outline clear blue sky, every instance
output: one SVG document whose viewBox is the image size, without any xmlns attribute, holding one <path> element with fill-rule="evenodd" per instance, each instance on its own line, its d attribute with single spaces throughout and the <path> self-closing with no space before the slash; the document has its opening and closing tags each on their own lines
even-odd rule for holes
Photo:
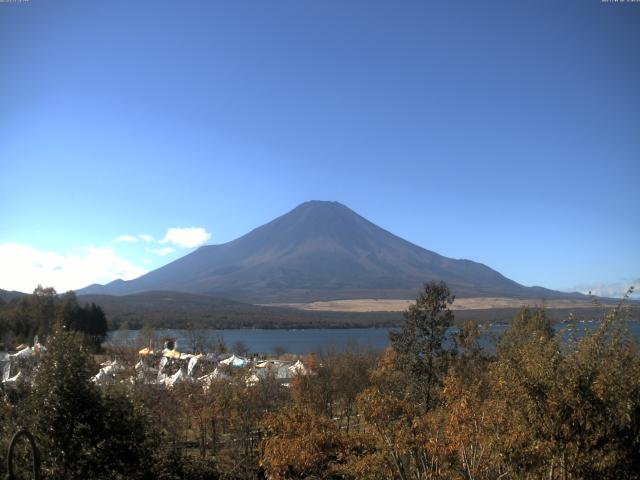
<svg viewBox="0 0 640 480">
<path fill-rule="evenodd" d="M 640 279 L 640 3 L 604 3 L 599 0 L 556 1 L 260 1 L 32 0 L 0 5 L 0 261 L 0 288 L 33 289 L 24 284 L 55 283 L 57 289 L 78 288 L 89 280 L 106 281 L 120 275 L 130 277 L 184 255 L 195 242 L 226 242 L 310 199 L 338 200 L 381 226 L 417 244 L 447 256 L 479 260 L 520 283 L 561 289 L 615 287 Z M 193 226 L 196 240 L 177 240 L 166 231 Z M 147 243 L 138 234 L 153 235 Z"/>
</svg>

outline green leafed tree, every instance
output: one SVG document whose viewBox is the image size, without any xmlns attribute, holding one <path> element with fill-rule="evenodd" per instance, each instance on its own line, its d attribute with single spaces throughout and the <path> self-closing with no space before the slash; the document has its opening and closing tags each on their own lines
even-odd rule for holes
<svg viewBox="0 0 640 480">
<path fill-rule="evenodd" d="M 86 337 L 90 348 L 93 353 L 99 351 L 102 343 L 106 337 L 108 330 L 107 320 L 103 310 L 96 303 L 87 304 L 83 306 L 79 305 L 77 298 L 74 292 L 70 291 L 63 296 L 58 306 L 58 311 L 57 318 L 59 322 L 65 329 L 78 331 L 83 333 Z"/>
<path fill-rule="evenodd" d="M 427 409 L 431 407 L 434 401 L 435 393 L 442 380 L 446 366 L 446 358 L 448 353 L 444 345 L 446 332 L 453 322 L 453 314 L 449 308 L 455 297 L 451 294 L 447 285 L 443 282 L 431 282 L 424 285 L 424 289 L 413 304 L 403 313 L 405 321 L 400 332 L 390 332 L 390 339 L 392 348 L 400 354 L 399 361 L 399 367 L 411 376 L 411 389 L 416 401 Z"/>
<path fill-rule="evenodd" d="M 40 442 L 43 461 L 46 471 L 51 478 L 65 478 L 72 479 L 89 478 L 96 473 L 97 467 L 96 462 L 97 446 L 96 433 L 101 430 L 101 401 L 100 392 L 90 379 L 96 369 L 82 335 L 76 332 L 60 330 L 49 339 L 47 352 L 40 364 L 36 375 L 32 403 L 34 415 L 34 429 Z"/>
<path fill-rule="evenodd" d="M 153 443 L 149 431 L 149 421 L 144 412 L 124 393 L 116 389 L 103 392 L 90 380 L 97 369 L 94 363 L 84 335 L 76 331 L 58 330 L 48 341 L 48 349 L 38 368 L 31 400 L 32 427 L 39 443 L 46 477 L 52 479 L 126 479 L 142 478 L 149 472 Z"/>
</svg>

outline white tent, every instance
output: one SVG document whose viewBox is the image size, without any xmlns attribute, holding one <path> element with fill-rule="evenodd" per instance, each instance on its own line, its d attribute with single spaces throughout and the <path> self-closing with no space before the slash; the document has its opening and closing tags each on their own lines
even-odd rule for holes
<svg viewBox="0 0 640 480">
<path fill-rule="evenodd" d="M 205 388 L 209 387 L 214 380 L 226 380 L 230 378 L 229 376 L 217 367 L 214 371 L 207 375 L 202 376 L 198 378 L 198 382 L 202 383 Z"/>
<path fill-rule="evenodd" d="M 235 367 L 243 367 L 247 365 L 248 361 L 247 359 L 233 354 L 228 358 L 219 362 L 220 363 L 224 365 Z"/>
<path fill-rule="evenodd" d="M 291 378 L 292 376 L 288 366 L 284 365 L 283 365 L 278 368 L 276 375 L 277 380 L 285 380 Z"/>
<path fill-rule="evenodd" d="M 116 374 L 124 370 L 124 366 L 117 361 L 116 359 L 111 362 L 104 362 L 103 365 L 104 365 L 94 377 L 92 377 L 92 381 L 100 385 L 109 384 L 114 384 Z"/>
<path fill-rule="evenodd" d="M 91 380 L 95 383 L 99 385 L 115 384 L 115 379 L 113 375 L 108 375 L 110 374 L 105 373 L 104 369 L 100 369 L 100 371 L 94 376 L 93 376 Z"/>
<path fill-rule="evenodd" d="M 298 361 L 296 361 L 294 365 L 293 365 L 288 368 L 289 372 L 293 375 L 306 375 L 308 372 L 307 368 L 304 365 L 299 359 Z"/>
<path fill-rule="evenodd" d="M 164 356 L 163 356 L 160 361 L 158 369 L 159 371 L 159 373 L 161 373 L 168 362 L 168 358 Z"/>
<path fill-rule="evenodd" d="M 3 383 L 7 385 L 12 384 L 14 384 L 18 382 L 22 376 L 22 372 L 20 370 L 16 375 L 3 381 Z"/>
<path fill-rule="evenodd" d="M 30 357 L 34 355 L 34 351 L 31 347 L 27 347 L 19 351 L 14 354 L 10 354 L 10 357 L 15 359 L 16 358 L 26 358 Z"/>
<path fill-rule="evenodd" d="M 103 370 L 108 374 L 112 374 L 114 375 L 124 370 L 125 369 L 123 365 L 119 362 L 117 360 L 113 360 L 110 364 L 104 367 Z"/>
<path fill-rule="evenodd" d="M 270 375 L 276 376 L 279 369 L 283 366 L 282 362 L 275 360 L 266 360 L 255 363 L 255 367 L 254 372 L 258 378 L 262 379 L 266 378 Z"/>
<path fill-rule="evenodd" d="M 187 380 L 187 376 L 184 371 L 181 367 L 176 373 L 170 376 L 164 378 L 165 387 L 171 388 L 177 383 L 181 381 Z"/>
<path fill-rule="evenodd" d="M 139 373 L 139 374 L 152 373 L 157 373 L 158 369 L 155 368 L 149 365 L 148 365 L 141 360 L 134 366 L 135 371 Z"/>
<path fill-rule="evenodd" d="M 199 359 L 199 356 L 194 356 L 190 358 L 189 361 L 187 368 L 187 375 L 190 376 L 191 376 L 196 365 Z"/>
<path fill-rule="evenodd" d="M 8 380 L 10 376 L 11 366 L 11 365 L 10 361 L 0 361 L 0 373 L 1 381 L 4 382 Z"/>
<path fill-rule="evenodd" d="M 266 378 L 270 375 L 273 375 L 276 379 L 283 380 L 291 378 L 295 373 L 295 371 L 291 370 L 295 365 L 292 366 L 290 362 L 285 362 L 278 360 L 265 360 L 267 361 L 262 361 L 256 364 L 254 374 L 260 379 Z"/>
</svg>

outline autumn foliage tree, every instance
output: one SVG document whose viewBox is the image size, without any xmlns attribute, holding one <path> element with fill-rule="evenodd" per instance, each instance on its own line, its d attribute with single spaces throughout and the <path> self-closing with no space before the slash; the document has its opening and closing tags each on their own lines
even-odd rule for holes
<svg viewBox="0 0 640 480">
<path fill-rule="evenodd" d="M 449 308 L 454 299 L 445 283 L 432 282 L 425 284 L 423 291 L 404 314 L 405 320 L 401 330 L 390 334 L 391 345 L 383 357 L 377 369 L 371 373 L 372 386 L 364 390 L 358 400 L 358 409 L 365 422 L 365 430 L 377 440 L 377 453 L 367 455 L 385 470 L 377 473 L 401 479 L 424 479 L 437 476 L 440 469 L 440 458 L 434 453 L 433 442 L 438 442 L 440 426 L 436 412 L 441 400 L 441 387 L 453 350 L 445 345 L 447 330 L 451 327 L 453 315 Z"/>
<path fill-rule="evenodd" d="M 617 307 L 602 321 L 597 329 L 574 342 L 564 342 L 552 332 L 543 310 L 523 310 L 499 345 L 498 356 L 491 370 L 491 386 L 502 431 L 498 447 L 513 478 L 537 475 L 552 479 L 611 478 L 639 478 L 640 424 L 640 359 L 636 343 L 625 329 Z"/>
<path fill-rule="evenodd" d="M 261 466 L 265 471 L 270 479 L 279 480 L 305 478 L 312 476 L 319 478 L 333 478 L 337 466 L 341 461 L 347 439 L 346 434 L 341 432 L 335 422 L 323 415 L 318 415 L 309 408 L 294 406 L 285 409 L 281 412 L 268 414 L 263 422 L 263 426 L 266 430 L 266 438 L 261 445 Z"/>
</svg>

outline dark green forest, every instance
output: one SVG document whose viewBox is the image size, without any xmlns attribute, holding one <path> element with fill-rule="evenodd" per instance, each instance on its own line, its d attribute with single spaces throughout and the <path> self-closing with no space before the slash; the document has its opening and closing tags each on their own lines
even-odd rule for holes
<svg viewBox="0 0 640 480">
<path fill-rule="evenodd" d="M 31 342 L 35 336 L 45 337 L 51 333 L 56 326 L 83 333 L 92 346 L 93 351 L 98 351 L 108 332 L 107 318 L 102 308 L 92 302 L 81 305 L 73 291 L 60 295 L 51 287 L 45 288 L 38 286 L 31 295 L 23 295 L 15 297 L 9 301 L 0 301 L 0 348 L 9 349 L 12 345 Z"/>
</svg>

